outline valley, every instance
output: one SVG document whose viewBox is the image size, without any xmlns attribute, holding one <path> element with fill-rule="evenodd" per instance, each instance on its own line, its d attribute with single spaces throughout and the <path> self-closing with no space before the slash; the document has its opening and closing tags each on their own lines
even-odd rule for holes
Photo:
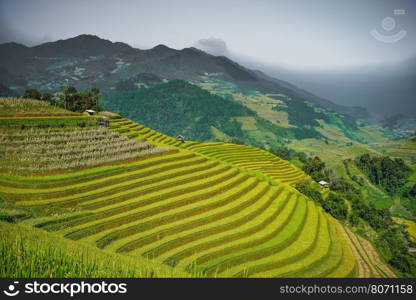
<svg viewBox="0 0 416 300">
<path fill-rule="evenodd" d="M 14 43 L 0 45 L 0 194 L 0 250 L 5 261 L 0 272 L 4 277 L 269 277 L 414 277 L 416 273 L 414 226 L 416 215 L 416 142 L 412 120 L 396 117 L 383 123 L 372 123 L 368 112 L 363 108 L 338 105 L 286 82 L 247 68 L 223 56 L 214 56 L 195 48 L 173 49 L 163 45 L 144 50 L 90 35 L 80 36 L 30 47 Z M 39 260 L 41 268 L 30 267 Z"/>
<path fill-rule="evenodd" d="M 41 170 L 34 176 L 31 168 L 10 170 L 0 176 L 2 220 L 13 219 L 12 224 L 1 223 L 1 232 L 10 248 L 19 241 L 35 251 L 60 251 L 67 260 L 81 264 L 110 254 L 117 261 L 129 261 L 129 270 L 121 272 L 117 264 L 107 268 L 104 261 L 93 267 L 89 274 L 71 269 L 68 274 L 74 277 L 91 274 L 104 274 L 110 276 L 145 276 L 271 277 L 307 277 L 396 276 L 388 266 L 377 256 L 365 254 L 373 247 L 367 242 L 324 211 L 320 206 L 291 186 L 297 182 L 311 179 L 298 168 L 265 150 L 243 145 L 220 143 L 182 142 L 137 123 L 115 116 L 110 119 L 110 129 L 98 128 L 91 117 L 85 117 L 84 135 L 79 135 L 79 124 L 71 122 L 71 117 L 55 116 L 51 107 L 50 117 L 35 117 L 22 119 L 11 117 L 2 118 L 2 138 L 28 143 L 26 133 L 39 130 L 44 133 L 46 142 L 53 143 L 52 149 L 58 150 L 64 138 L 69 145 L 73 141 L 66 138 L 74 134 L 80 142 L 95 139 L 101 142 L 109 135 L 120 139 L 119 134 L 140 145 L 146 143 L 162 151 L 119 158 L 115 161 L 98 161 L 98 165 L 69 165 L 65 169 Z M 64 243 L 89 252 L 86 257 L 77 257 L 51 242 L 65 239 Z M 47 243 L 36 246 L 37 241 L 26 237 L 26 229 Z M 44 121 L 53 117 L 54 122 L 47 124 L 47 131 L 37 128 L 45 126 Z M 0 167 L 7 167 L 7 161 L 19 159 L 11 155 Z M 29 272 L 30 276 L 42 274 L 40 268 Z M 28 259 L 38 259 L 39 253 L 35 256 L 28 250 Z M 41 264 L 48 264 L 52 257 L 45 257 Z M 9 262 L 14 263 L 13 254 L 8 253 Z M 11 271 L 2 270 L 2 274 L 9 276 Z M 137 152 L 134 147 L 128 150 L 133 155 Z M 89 156 L 89 151 L 76 155 Z M 95 135 L 98 129 L 101 133 L 99 137 Z M 40 153 L 47 156 L 54 152 Z"/>
</svg>

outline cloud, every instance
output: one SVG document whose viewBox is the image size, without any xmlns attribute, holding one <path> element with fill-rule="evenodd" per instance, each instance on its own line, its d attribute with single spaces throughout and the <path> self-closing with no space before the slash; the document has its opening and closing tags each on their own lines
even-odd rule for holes
<svg viewBox="0 0 416 300">
<path fill-rule="evenodd" d="M 220 39 L 221 38 L 210 37 L 210 38 L 198 40 L 194 45 L 197 48 L 207 52 L 213 55 L 224 55 L 228 54 L 228 49 L 226 44 L 224 40 Z"/>
</svg>

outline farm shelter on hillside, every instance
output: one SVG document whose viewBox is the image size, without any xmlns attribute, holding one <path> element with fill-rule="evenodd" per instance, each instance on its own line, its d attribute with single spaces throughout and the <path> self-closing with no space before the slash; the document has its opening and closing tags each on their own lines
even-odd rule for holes
<svg viewBox="0 0 416 300">
<path fill-rule="evenodd" d="M 322 180 L 318 182 L 320 185 L 326 188 L 329 188 L 329 183 L 323 180 Z"/>
<path fill-rule="evenodd" d="M 101 126 L 109 127 L 109 122 L 110 122 L 108 117 L 104 116 L 99 116 L 101 117 L 97 118 L 97 123 L 100 127 Z"/>
<path fill-rule="evenodd" d="M 178 135 L 176 138 L 176 140 L 181 142 L 185 142 L 185 138 L 181 135 Z"/>
<path fill-rule="evenodd" d="M 94 115 L 96 112 L 94 110 L 88 109 L 84 112 L 88 113 L 88 115 Z"/>
</svg>

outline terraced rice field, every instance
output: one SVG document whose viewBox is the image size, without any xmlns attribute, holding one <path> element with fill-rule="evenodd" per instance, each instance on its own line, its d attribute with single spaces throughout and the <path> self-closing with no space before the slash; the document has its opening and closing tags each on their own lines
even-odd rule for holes
<svg viewBox="0 0 416 300">
<path fill-rule="evenodd" d="M 274 180 L 291 184 L 301 181 L 308 178 L 305 173 L 287 161 L 283 160 L 267 151 L 250 146 L 233 144 L 219 143 L 180 142 L 173 138 L 139 124 L 133 122 L 126 119 L 120 119 L 111 121 L 111 128 L 134 139 L 145 139 L 152 143 L 160 145 L 174 146 L 202 154 L 209 157 L 231 165 L 249 171 L 259 172 Z"/>
<path fill-rule="evenodd" d="M 125 119 L 115 119 L 109 126 L 119 140 L 121 135 L 129 137 L 131 141 L 139 141 L 159 147 L 174 147 L 177 152 L 171 151 L 120 164 L 112 164 L 54 175 L 31 177 L 0 175 L 1 195 L 18 206 L 39 211 L 43 209 L 55 209 L 57 216 L 45 216 L 32 221 L 36 227 L 115 253 L 126 254 L 130 257 L 146 258 L 184 272 L 191 276 L 198 275 L 213 277 L 347 277 L 371 275 L 389 276 L 388 270 L 373 266 L 382 262 L 372 253 L 365 258 L 373 271 L 365 273 L 359 259 L 364 259 L 368 245 L 365 240 L 350 237 L 341 225 L 314 203 L 289 185 L 306 177 L 299 169 L 265 151 L 246 146 L 216 143 L 179 142 L 175 139 Z M 361 248 L 351 247 L 351 239 L 355 245 L 366 245 Z"/>
<path fill-rule="evenodd" d="M 73 116 L 80 115 L 79 113 L 71 112 L 54 106 L 50 106 L 48 102 L 30 99 L 12 98 L 0 98 L 0 117 L 15 117 L 20 116 L 24 117 L 37 116 Z"/>
<path fill-rule="evenodd" d="M 409 220 L 401 218 L 392 218 L 399 224 L 405 225 L 410 236 L 415 242 L 416 240 L 416 222 L 414 221 Z"/>
<path fill-rule="evenodd" d="M 288 162 L 279 158 L 268 152 L 251 146 L 231 144 L 219 143 L 187 143 L 184 148 L 197 152 L 244 169 L 255 171 L 257 171 L 275 180 L 291 184 L 303 180 L 307 178 L 306 174 L 296 167 Z"/>
<path fill-rule="evenodd" d="M 142 125 L 131 121 L 127 119 L 120 118 L 118 119 L 112 119 L 110 123 L 110 129 L 111 129 L 132 139 L 137 140 L 146 140 L 152 143 L 157 145 L 170 146 L 178 146 L 182 145 L 182 142 L 178 141 L 174 138 L 163 134 L 150 128 L 146 127 Z"/>
<path fill-rule="evenodd" d="M 358 273 L 359 277 L 363 277 L 368 278 L 368 277 L 377 278 L 387 277 L 391 278 L 396 276 L 391 270 L 380 258 L 374 247 L 368 241 L 352 232 L 347 228 L 343 227 L 342 233 L 349 243 L 352 249 L 357 260 L 358 269 Z"/>
<path fill-rule="evenodd" d="M 133 159 L 142 156 L 158 153 L 170 150 L 166 147 L 155 147 L 151 144 L 145 141 L 138 142 L 131 140 L 127 137 L 108 129 L 90 126 L 85 128 L 63 128 L 55 127 L 43 128 L 27 126 L 22 129 L 22 127 L 12 128 L 2 126 L 0 137 L 0 170 L 4 172 L 46 172 L 94 166 L 110 162 Z M 22 121 L 23 127 L 26 122 Z"/>
</svg>

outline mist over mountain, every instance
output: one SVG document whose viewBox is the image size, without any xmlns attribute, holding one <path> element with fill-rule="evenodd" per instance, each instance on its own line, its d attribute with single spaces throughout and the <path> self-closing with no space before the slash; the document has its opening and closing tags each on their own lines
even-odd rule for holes
<svg viewBox="0 0 416 300">
<path fill-rule="evenodd" d="M 284 68 L 269 66 L 264 66 L 265 71 L 272 75 L 294 83 L 310 91 L 341 105 L 360 106 L 364 107 L 372 114 L 374 119 L 379 120 L 392 115 L 399 114 L 416 117 L 416 87 L 414 83 L 416 82 L 416 58 L 401 62 L 397 64 L 383 64 L 372 66 L 339 70 L 321 71 L 318 70 L 312 71 L 288 70 Z"/>
<path fill-rule="evenodd" d="M 209 37 L 211 38 L 201 39 L 194 43 L 195 47 L 204 51 L 210 54 L 218 56 L 229 56 L 230 53 L 228 49 L 227 45 L 224 40 L 214 37 Z"/>
<path fill-rule="evenodd" d="M 220 55 L 226 48 L 226 55 L 236 61 L 251 68 L 258 69 L 276 78 L 289 82 L 321 97 L 330 100 L 334 103 L 345 106 L 361 106 L 370 112 L 372 120 L 379 121 L 394 115 L 401 114 L 408 117 L 416 117 L 416 84 L 416 57 L 406 59 L 396 63 L 390 62 L 357 66 L 326 69 L 308 69 L 290 68 L 286 66 L 263 62 L 254 58 L 242 55 L 228 48 L 224 40 L 222 47 L 219 42 L 206 44 L 198 41 L 195 45 L 214 55 Z"/>
</svg>

